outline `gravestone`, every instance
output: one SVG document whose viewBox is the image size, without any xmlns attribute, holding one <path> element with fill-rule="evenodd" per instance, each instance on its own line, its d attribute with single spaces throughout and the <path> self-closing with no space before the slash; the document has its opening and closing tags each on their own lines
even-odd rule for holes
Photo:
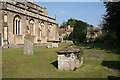
<svg viewBox="0 0 120 80">
<path fill-rule="evenodd" d="M 25 36 L 24 39 L 24 54 L 33 55 L 33 52 L 34 40 L 33 36 L 32 36 L 29 34 Z"/>
<path fill-rule="evenodd" d="M 101 55 L 102 54 L 97 53 L 93 53 L 89 55 L 85 58 L 88 59 L 93 59 L 97 60 L 100 59 Z"/>
</svg>

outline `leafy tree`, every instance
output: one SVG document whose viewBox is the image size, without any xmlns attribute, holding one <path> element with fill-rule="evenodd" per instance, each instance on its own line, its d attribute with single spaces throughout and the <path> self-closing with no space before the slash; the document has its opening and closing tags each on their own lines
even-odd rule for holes
<svg viewBox="0 0 120 80">
<path fill-rule="evenodd" d="M 68 34 L 66 34 L 63 39 L 64 40 L 68 40 L 69 36 L 68 38 Z"/>
<path fill-rule="evenodd" d="M 73 42 L 75 43 L 78 42 L 76 43 L 80 42 L 83 42 L 85 40 L 87 32 L 87 26 L 84 22 L 80 21 L 77 21 L 75 24 L 73 32 L 73 36 L 74 38 Z"/>
<path fill-rule="evenodd" d="M 74 19 L 70 18 L 72 19 L 68 19 L 67 24 L 67 25 L 71 25 L 69 26 L 74 27 L 75 23 L 79 20 Z"/>
<path fill-rule="evenodd" d="M 91 27 L 95 27 L 93 25 L 89 25 Z"/>
<path fill-rule="evenodd" d="M 60 26 L 60 28 L 67 28 L 69 24 L 71 27 L 74 27 L 76 22 L 78 21 L 78 20 L 70 18 L 70 20 L 69 18 L 67 22 L 64 21 Z M 83 22 L 84 24 L 88 26 L 93 27 L 93 25 L 88 24 L 85 22 Z"/>
<path fill-rule="evenodd" d="M 60 26 L 60 28 L 67 28 L 67 23 L 64 21 Z"/>
<path fill-rule="evenodd" d="M 114 32 L 117 37 L 117 40 L 120 41 L 120 2 L 105 2 L 104 5 L 105 3 L 106 11 L 106 16 L 105 14 L 103 18 L 104 20 L 103 19 L 102 29 L 104 33 L 109 33 L 107 34 L 111 33 L 112 34 L 113 33 L 114 35 Z"/>
<path fill-rule="evenodd" d="M 102 43 L 106 41 L 110 43 L 114 43 L 115 42 L 117 37 L 116 38 L 115 34 L 111 33 L 106 33 L 102 34 L 98 35 L 99 36 L 95 38 L 94 42 L 101 42 L 99 43 L 103 42 Z"/>
</svg>

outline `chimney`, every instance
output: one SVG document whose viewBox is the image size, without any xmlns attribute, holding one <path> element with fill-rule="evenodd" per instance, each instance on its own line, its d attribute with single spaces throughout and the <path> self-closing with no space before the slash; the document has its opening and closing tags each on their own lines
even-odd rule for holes
<svg viewBox="0 0 120 80">
<path fill-rule="evenodd" d="M 70 25 L 68 25 L 68 29 L 70 29 Z"/>
</svg>

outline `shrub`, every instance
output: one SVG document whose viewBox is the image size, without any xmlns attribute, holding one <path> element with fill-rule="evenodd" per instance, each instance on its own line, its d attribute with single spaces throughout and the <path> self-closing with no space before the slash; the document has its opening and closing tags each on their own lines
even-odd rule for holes
<svg viewBox="0 0 120 80">
<path fill-rule="evenodd" d="M 117 38 L 114 34 L 106 33 L 105 34 L 97 35 L 99 36 L 95 38 L 94 42 L 100 42 L 101 43 L 106 41 L 110 43 L 112 43 L 116 42 Z"/>
<path fill-rule="evenodd" d="M 74 38 L 73 42 L 76 42 L 74 43 L 79 42 L 77 43 L 82 42 L 85 40 L 87 32 L 87 27 L 85 23 L 81 21 L 77 21 L 75 24 L 73 32 L 73 36 Z"/>
<path fill-rule="evenodd" d="M 64 40 L 68 40 L 69 36 L 68 38 L 68 34 L 66 34 L 63 39 Z"/>
</svg>

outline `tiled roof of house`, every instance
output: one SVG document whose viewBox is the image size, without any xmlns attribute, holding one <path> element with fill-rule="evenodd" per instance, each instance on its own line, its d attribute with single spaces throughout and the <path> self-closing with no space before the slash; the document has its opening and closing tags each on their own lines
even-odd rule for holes
<svg viewBox="0 0 120 80">
<path fill-rule="evenodd" d="M 61 34 L 65 34 L 66 33 L 66 29 L 58 29 L 58 33 Z"/>
<path fill-rule="evenodd" d="M 87 27 L 87 31 L 93 31 L 91 30 L 99 31 L 99 27 Z"/>
</svg>

